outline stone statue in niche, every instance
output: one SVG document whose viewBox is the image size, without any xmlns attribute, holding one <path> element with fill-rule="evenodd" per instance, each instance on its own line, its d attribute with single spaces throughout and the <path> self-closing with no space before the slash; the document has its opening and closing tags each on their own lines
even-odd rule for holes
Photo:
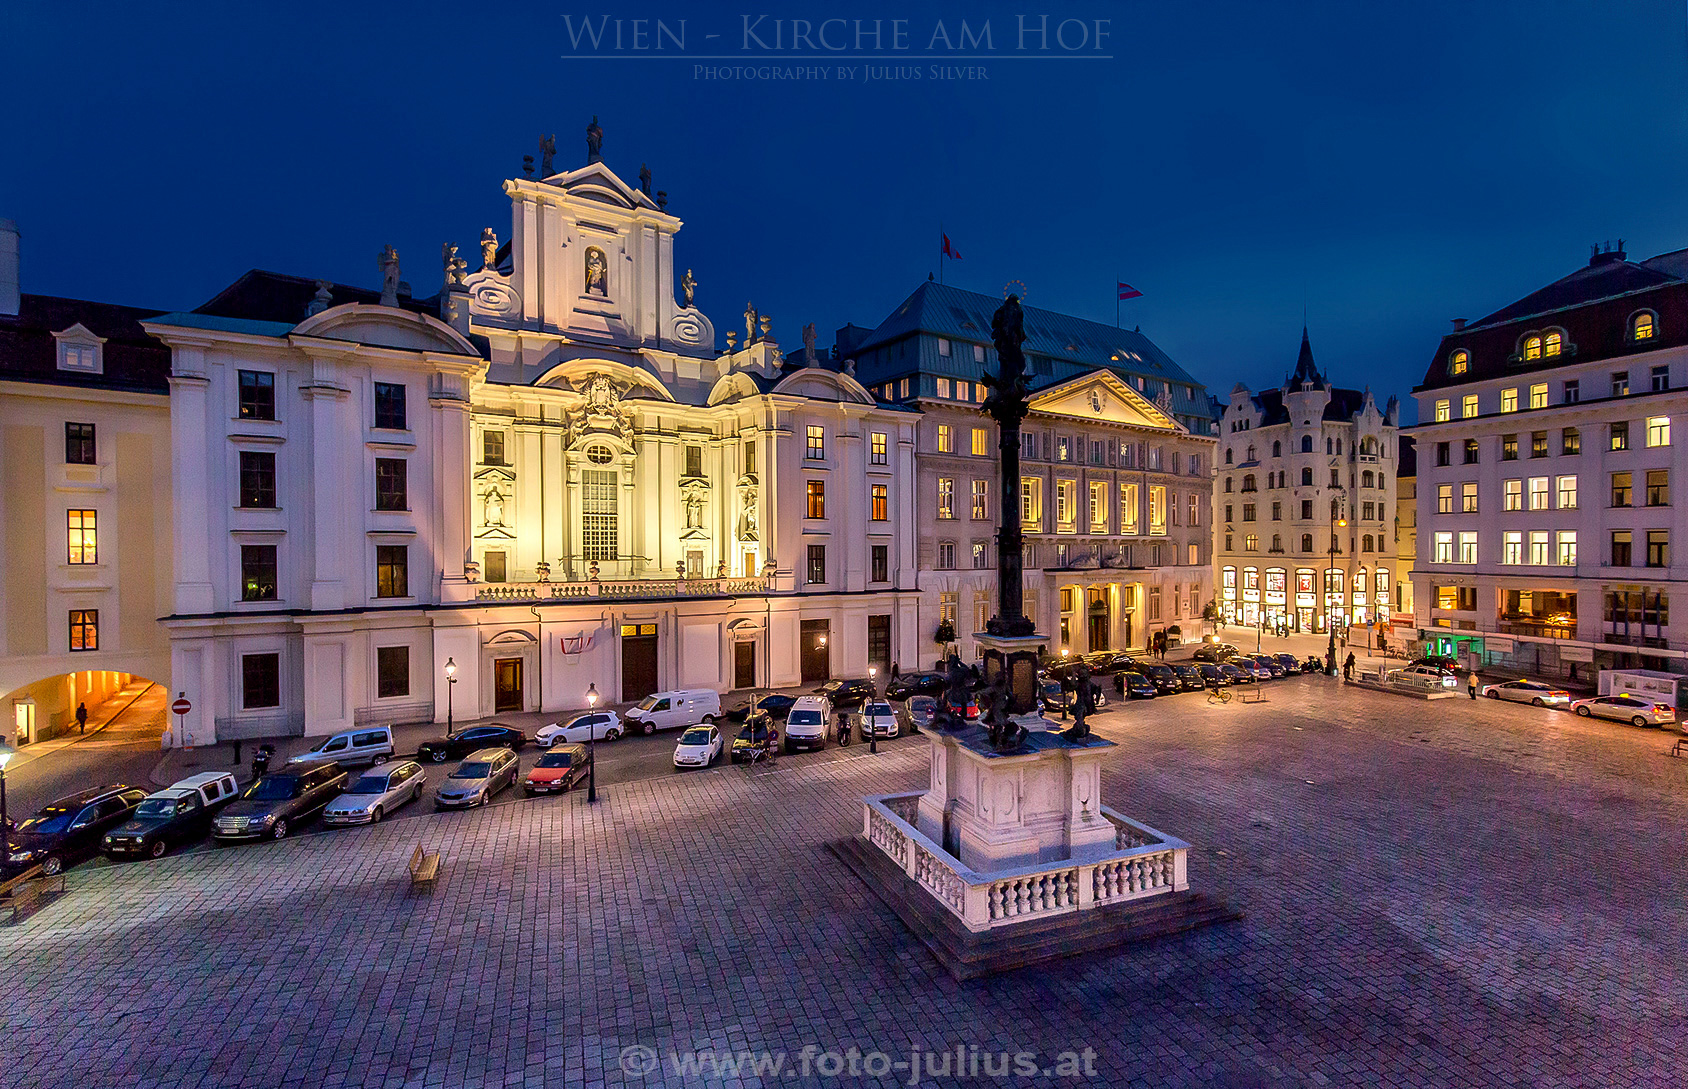
<svg viewBox="0 0 1688 1089">
<path fill-rule="evenodd" d="M 399 255 L 395 248 L 389 244 L 384 247 L 378 262 L 383 278 L 383 283 L 380 304 L 387 306 L 397 306 L 400 271 Z"/>
<path fill-rule="evenodd" d="M 495 485 L 486 492 L 484 497 L 483 524 L 489 527 L 504 527 L 504 498 L 499 488 Z"/>
<path fill-rule="evenodd" d="M 758 541 L 758 513 L 757 509 L 758 491 L 754 485 L 740 483 L 741 510 L 737 530 L 737 537 L 743 541 Z"/>
<path fill-rule="evenodd" d="M 684 298 L 684 305 L 687 309 L 694 305 L 694 293 L 697 282 L 693 275 L 692 269 L 688 268 L 681 280 L 681 286 Z"/>
<path fill-rule="evenodd" d="M 554 134 L 543 136 L 540 141 L 541 162 L 540 173 L 541 178 L 548 177 L 555 173 L 554 168 L 555 145 Z"/>
<path fill-rule="evenodd" d="M 702 497 L 697 491 L 691 491 L 684 497 L 685 517 L 685 528 L 692 529 L 701 527 L 703 523 L 703 512 L 704 502 Z"/>
<path fill-rule="evenodd" d="M 488 227 L 481 232 L 480 245 L 483 271 L 495 271 L 498 242 L 496 234 L 492 228 Z"/>
<path fill-rule="evenodd" d="M 596 293 L 607 297 L 607 261 L 604 253 L 599 247 L 588 247 L 585 256 L 585 293 Z"/>
<path fill-rule="evenodd" d="M 588 149 L 588 163 L 602 161 L 601 150 L 603 138 L 603 131 L 598 122 L 598 118 L 595 114 L 586 129 L 586 137 Z"/>
</svg>

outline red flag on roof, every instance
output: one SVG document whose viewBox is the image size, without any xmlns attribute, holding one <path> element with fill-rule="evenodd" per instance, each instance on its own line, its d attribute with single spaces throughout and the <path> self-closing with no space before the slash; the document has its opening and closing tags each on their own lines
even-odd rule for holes
<svg viewBox="0 0 1688 1089">
<path fill-rule="evenodd" d="M 942 234 L 942 254 L 956 260 L 960 260 L 961 256 L 958 251 L 953 248 L 946 234 Z"/>
<path fill-rule="evenodd" d="M 1117 282 L 1118 299 L 1123 300 L 1142 296 L 1142 292 L 1135 289 L 1128 284 L 1121 282 Z"/>
</svg>

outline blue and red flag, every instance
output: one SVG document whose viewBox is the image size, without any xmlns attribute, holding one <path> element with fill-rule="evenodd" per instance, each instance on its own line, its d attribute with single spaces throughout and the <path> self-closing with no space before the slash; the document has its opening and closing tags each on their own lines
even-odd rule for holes
<svg viewBox="0 0 1688 1089">
<path fill-rule="evenodd" d="M 1118 300 L 1124 300 L 1142 296 L 1142 292 L 1135 289 L 1128 284 L 1121 282 L 1117 282 Z"/>
</svg>

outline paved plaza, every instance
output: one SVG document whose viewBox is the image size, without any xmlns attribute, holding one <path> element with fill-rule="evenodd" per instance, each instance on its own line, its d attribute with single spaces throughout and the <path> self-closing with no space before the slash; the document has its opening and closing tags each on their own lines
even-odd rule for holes
<svg viewBox="0 0 1688 1089">
<path fill-rule="evenodd" d="M 1687 761 L 1669 758 L 1670 734 L 1483 701 L 1420 702 L 1310 677 L 1273 682 L 1262 705 L 1209 706 L 1199 694 L 1130 705 L 1097 717 L 1098 733 L 1118 742 L 1103 777 L 1109 805 L 1192 843 L 1191 882 L 1245 911 L 1245 919 L 1109 955 L 958 985 L 823 845 L 860 827 L 860 795 L 921 787 L 927 775 L 923 745 L 900 744 L 882 751 L 617 784 L 595 808 L 576 795 L 137 864 L 72 870 L 67 894 L 0 936 L 0 1081 L 15 1086 L 399 1086 L 805 1084 L 908 1084 L 911 1051 L 962 1053 L 964 1077 L 920 1074 L 920 1084 L 993 1084 L 992 1054 L 1030 1052 L 1034 1068 L 1077 1053 L 1076 1073 L 1029 1077 L 1026 1083 L 1168 1086 L 1666 1086 L 1688 1082 L 1681 1013 L 1688 1005 Z M 780 1074 L 678 1072 L 708 1048 L 784 1061 Z M 443 882 L 434 892 L 410 893 L 404 861 L 418 839 L 445 854 Z"/>
</svg>

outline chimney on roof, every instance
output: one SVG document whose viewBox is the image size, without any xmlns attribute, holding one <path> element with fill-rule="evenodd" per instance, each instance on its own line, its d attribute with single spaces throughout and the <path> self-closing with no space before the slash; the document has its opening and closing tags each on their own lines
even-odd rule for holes
<svg viewBox="0 0 1688 1089">
<path fill-rule="evenodd" d="M 1462 317 L 1451 319 L 1454 332 L 1463 331 L 1467 323 L 1467 319 Z"/>
<path fill-rule="evenodd" d="M 20 235 L 15 222 L 9 219 L 0 218 L 0 317 L 16 317 L 20 311 Z"/>
</svg>

